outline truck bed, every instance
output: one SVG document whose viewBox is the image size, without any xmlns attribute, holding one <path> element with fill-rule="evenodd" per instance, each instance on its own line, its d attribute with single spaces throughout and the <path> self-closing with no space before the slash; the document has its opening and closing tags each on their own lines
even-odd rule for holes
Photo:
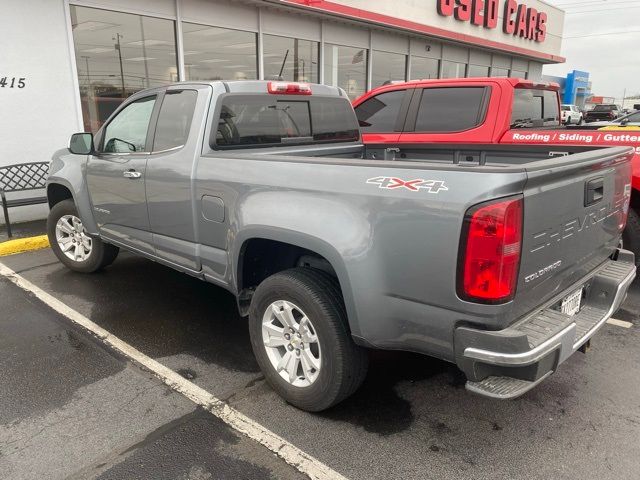
<svg viewBox="0 0 640 480">
<path fill-rule="evenodd" d="M 582 146 L 566 145 L 554 147 L 542 145 L 498 144 L 421 144 L 406 144 L 390 145 L 386 144 L 350 145 L 335 145 L 320 147 L 271 148 L 253 152 L 258 155 L 293 157 L 303 161 L 305 157 L 315 158 L 323 162 L 329 159 L 354 159 L 384 161 L 392 161 L 399 167 L 410 161 L 416 167 L 415 162 L 435 167 L 449 165 L 467 166 L 508 167 L 529 166 L 533 163 L 552 160 L 549 164 L 558 164 L 558 158 L 568 157 L 568 163 L 580 163 L 586 158 L 596 158 L 629 151 L 628 147 L 607 148 L 600 146 Z M 576 155 L 586 152 L 592 152 L 596 150 L 600 152 L 587 155 Z"/>
<path fill-rule="evenodd" d="M 423 352 L 427 343 L 431 354 L 452 360 L 454 353 L 443 339 L 453 334 L 453 327 L 460 322 L 492 330 L 501 329 L 572 286 L 604 263 L 615 252 L 620 238 L 619 220 L 628 197 L 631 149 L 622 147 L 593 149 L 573 148 L 558 154 L 542 147 L 514 145 L 491 145 L 483 149 L 463 146 L 429 145 L 389 147 L 337 144 L 321 146 L 290 147 L 214 152 L 202 156 L 198 170 L 199 182 L 207 186 L 198 195 L 218 193 L 221 188 L 237 190 L 238 200 L 246 210 L 249 205 L 261 213 L 254 216 L 244 213 L 232 223 L 277 222 L 282 229 L 300 229 L 298 213 L 309 212 L 305 234 L 324 236 L 326 243 L 338 243 L 348 265 L 349 281 L 356 289 L 353 316 L 356 320 L 353 334 L 378 347 L 410 349 Z M 488 306 L 462 301 L 456 293 L 459 241 L 467 210 L 482 202 L 519 195 L 524 199 L 524 225 L 521 260 L 516 299 L 504 305 Z M 602 182 L 602 196 L 596 204 L 585 206 L 585 185 L 594 180 Z M 400 314 L 405 319 L 392 322 L 394 332 L 389 331 L 388 315 L 395 317 Z M 410 188 L 414 181 L 427 181 L 427 188 Z M 384 159 L 384 152 L 390 148 L 396 160 Z M 424 337 L 426 323 L 430 324 L 429 339 Z M 443 188 L 431 188 L 434 181 Z"/>
</svg>

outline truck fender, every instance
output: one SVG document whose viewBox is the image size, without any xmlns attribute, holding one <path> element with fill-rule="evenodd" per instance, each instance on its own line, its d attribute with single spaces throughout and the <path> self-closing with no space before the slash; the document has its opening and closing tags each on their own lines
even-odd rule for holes
<svg viewBox="0 0 640 480">
<path fill-rule="evenodd" d="M 349 320 L 349 327 L 353 335 L 359 334 L 357 309 L 354 300 L 352 283 L 349 276 L 344 256 L 329 239 L 306 233 L 310 231 L 304 227 L 306 222 L 316 220 L 307 218 L 299 220 L 300 230 L 288 229 L 273 223 L 269 224 L 247 226 L 238 231 L 230 257 L 232 261 L 231 270 L 231 283 L 235 286 L 239 286 L 240 276 L 240 258 L 243 253 L 243 247 L 248 240 L 259 239 L 271 240 L 292 245 L 309 250 L 323 257 L 330 263 L 338 278 Z"/>
<path fill-rule="evenodd" d="M 49 177 L 47 181 L 47 192 L 50 185 L 60 185 L 68 189 L 71 193 L 72 197 L 84 226 L 88 233 L 92 235 L 99 235 L 99 230 L 92 211 L 91 202 L 86 186 L 85 177 L 83 173 L 87 163 L 87 157 L 71 154 L 68 149 L 61 149 L 54 153 L 51 164 Z"/>
</svg>

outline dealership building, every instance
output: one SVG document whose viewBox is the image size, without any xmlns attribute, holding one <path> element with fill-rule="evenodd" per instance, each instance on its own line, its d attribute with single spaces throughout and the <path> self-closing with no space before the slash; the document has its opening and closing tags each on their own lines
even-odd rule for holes
<svg viewBox="0 0 640 480">
<path fill-rule="evenodd" d="M 0 165 L 48 160 L 55 149 L 65 146 L 71 133 L 84 130 L 95 132 L 126 97 L 142 89 L 183 80 L 279 79 L 323 83 L 342 87 L 352 99 L 385 82 L 412 79 L 493 76 L 508 76 L 541 80 L 543 64 L 564 62 L 560 56 L 564 11 L 538 0 L 348 0 L 344 1 L 298 0 L 35 0 L 23 1 L 1 0 L 3 38 L 10 39 L 0 51 L 0 130 L 2 134 Z M 14 209 L 12 221 L 43 217 L 46 206 Z"/>
<path fill-rule="evenodd" d="M 591 88 L 591 82 L 589 78 L 589 72 L 573 70 L 564 77 L 545 75 L 543 77 L 543 81 L 548 82 L 553 82 L 558 84 L 560 88 L 560 96 L 562 104 L 576 105 L 582 108 L 586 107 L 592 97 Z"/>
</svg>

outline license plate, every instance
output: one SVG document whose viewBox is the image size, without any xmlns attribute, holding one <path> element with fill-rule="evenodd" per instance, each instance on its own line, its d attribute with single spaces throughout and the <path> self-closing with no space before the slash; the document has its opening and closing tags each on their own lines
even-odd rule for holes
<svg viewBox="0 0 640 480">
<path fill-rule="evenodd" d="M 572 316 L 579 312 L 581 306 L 582 292 L 582 288 L 564 298 L 561 303 L 561 312 L 567 315 Z"/>
</svg>

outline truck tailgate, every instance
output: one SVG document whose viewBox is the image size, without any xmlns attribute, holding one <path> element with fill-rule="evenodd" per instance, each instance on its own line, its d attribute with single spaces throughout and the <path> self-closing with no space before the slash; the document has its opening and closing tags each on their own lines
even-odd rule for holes
<svg viewBox="0 0 640 480">
<path fill-rule="evenodd" d="M 515 303 L 519 312 L 527 312 L 574 285 L 578 291 L 581 286 L 580 280 L 614 253 L 626 220 L 631 191 L 631 161 L 633 150 L 628 148 L 615 147 L 530 163 L 526 168 L 528 178 L 524 192 L 524 218 L 521 262 Z"/>
</svg>

